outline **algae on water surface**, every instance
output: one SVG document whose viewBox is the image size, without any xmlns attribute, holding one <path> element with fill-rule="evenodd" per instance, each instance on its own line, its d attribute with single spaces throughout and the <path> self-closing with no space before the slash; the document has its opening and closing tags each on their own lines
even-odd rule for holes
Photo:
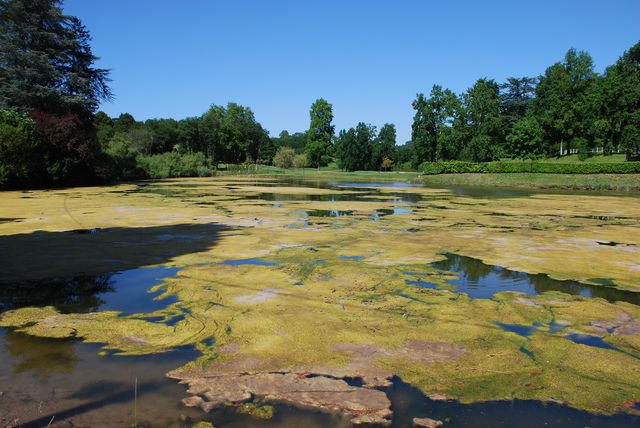
<svg viewBox="0 0 640 428">
<path fill-rule="evenodd" d="M 176 299 L 150 312 L 99 311 L 78 314 L 48 306 L 16 308 L 0 314 L 0 326 L 43 337 L 77 337 L 128 354 L 158 353 L 182 345 L 196 345 L 203 355 L 170 375 L 190 382 L 201 373 L 232 374 L 244 370 L 267 373 L 312 373 L 342 378 L 384 379 L 395 374 L 427 394 L 439 393 L 464 402 L 519 399 L 559 401 L 580 409 L 607 414 L 632 409 L 629 403 L 640 400 L 640 307 L 625 297 L 640 292 L 640 199 L 629 197 L 540 194 L 496 198 L 464 195 L 424 187 L 372 186 L 321 188 L 290 186 L 252 178 L 167 180 L 142 186 L 130 185 L 34 192 L 28 200 L 16 192 L 2 192 L 1 218 L 22 220 L 0 222 L 0 257 L 4 279 L 34 284 L 42 280 L 112 272 L 151 266 L 172 266 L 180 269 L 176 276 L 165 279 L 153 289 Z M 521 294 L 522 288 L 499 290 L 486 296 L 467 295 L 457 282 L 467 277 L 488 280 L 506 275 L 515 283 L 527 278 L 509 272 L 549 275 L 551 279 L 572 281 L 585 287 L 551 288 L 539 285 L 535 293 Z M 483 261 L 464 272 L 442 263 L 450 253 Z M 586 287 L 626 291 L 619 298 L 601 299 L 579 294 Z M 595 335 L 614 350 L 569 340 L 571 334 Z M 279 202 L 276 208 L 260 199 L 261 192 L 297 195 Z M 527 336 L 503 330 L 500 325 L 536 326 Z M 302 199 L 301 195 L 340 195 L 344 193 L 359 197 Z M 308 212 L 346 213 L 350 215 L 308 216 Z M 434 284 L 431 288 L 408 284 L 407 279 Z M 76 229 L 97 230 L 91 234 L 69 233 Z"/>
</svg>

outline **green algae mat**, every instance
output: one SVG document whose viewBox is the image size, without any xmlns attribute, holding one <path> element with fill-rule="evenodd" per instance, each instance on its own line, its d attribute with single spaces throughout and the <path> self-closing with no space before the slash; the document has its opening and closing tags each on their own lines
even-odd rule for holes
<svg viewBox="0 0 640 428">
<path fill-rule="evenodd" d="M 391 416 L 387 399 L 378 388 L 390 384 L 396 377 L 434 399 L 474 402 L 521 399 L 555 402 L 599 414 L 640 413 L 640 197 L 541 193 L 496 195 L 393 183 L 284 182 L 269 178 L 227 177 L 223 178 L 181 179 L 106 187 L 0 193 L 0 256 L 3 309 L 0 326 L 28 335 L 52 338 L 76 338 L 101 345 L 104 352 L 133 355 L 162 353 L 185 345 L 195 347 L 201 356 L 167 374 L 190 386 L 185 404 L 207 410 L 234 402 L 249 410 L 248 400 L 259 397 L 345 413 L 356 423 L 389 423 Z M 69 287 L 70 279 L 127 271 L 150 272 L 154 285 L 115 303 L 93 302 L 78 308 L 45 297 L 33 303 L 33 296 L 50 287 Z M 311 394 L 319 386 L 335 398 Z M 361 379 L 359 386 L 345 384 L 344 379 Z M 29 290 L 29 298 L 17 299 L 20 290 Z"/>
</svg>

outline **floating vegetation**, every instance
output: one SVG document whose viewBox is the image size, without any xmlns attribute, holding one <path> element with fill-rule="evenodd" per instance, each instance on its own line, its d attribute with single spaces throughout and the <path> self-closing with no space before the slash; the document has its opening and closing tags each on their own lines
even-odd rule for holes
<svg viewBox="0 0 640 428">
<path fill-rule="evenodd" d="M 0 325 L 22 335 L 99 344 L 105 354 L 163 355 L 186 346 L 198 350 L 184 366 L 173 369 L 172 376 L 217 394 L 207 375 L 223 373 L 225 385 L 237 385 L 239 377 L 252 384 L 252 391 L 280 391 L 283 402 L 302 404 L 299 382 L 310 387 L 329 385 L 349 395 L 355 390 L 366 403 L 375 403 L 370 414 L 386 423 L 391 419 L 392 383 L 402 381 L 422 394 L 451 398 L 458 406 L 500 400 L 518 403 L 560 401 L 576 409 L 607 415 L 635 411 L 632 405 L 640 396 L 640 295 L 638 251 L 640 230 L 631 223 L 640 216 L 640 202 L 637 198 L 435 189 L 421 186 L 378 183 L 295 183 L 239 177 L 157 181 L 141 186 L 127 184 L 107 188 L 64 189 L 56 192 L 32 192 L 32 199 L 21 199 L 19 191 L 2 193 L 2 218 L 24 220 L 0 222 L 0 261 L 3 269 Z M 60 291 L 20 297 L 8 283 Z M 226 402 L 195 393 L 190 403 L 200 409 Z M 605 206 L 615 220 L 578 218 L 601 215 L 593 206 Z M 314 396 L 317 408 L 330 409 L 336 399 Z M 253 397 L 238 389 L 237 406 L 250 405 Z M 363 415 L 356 407 L 343 407 L 349 419 Z M 91 226 L 100 233 L 68 233 Z M 66 203 L 72 218 L 60 208 Z M 366 387 L 386 385 L 384 391 Z"/>
</svg>

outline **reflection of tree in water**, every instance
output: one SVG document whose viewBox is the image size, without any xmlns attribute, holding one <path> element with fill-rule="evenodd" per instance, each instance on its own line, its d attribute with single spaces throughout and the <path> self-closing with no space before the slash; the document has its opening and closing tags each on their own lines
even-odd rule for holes
<svg viewBox="0 0 640 428">
<path fill-rule="evenodd" d="M 460 274 L 462 280 L 473 282 L 477 282 L 486 277 L 492 273 L 503 269 L 485 264 L 480 260 L 469 257 L 448 253 L 450 254 L 446 254 L 446 260 L 436 262 L 431 265 L 437 269 L 445 271 L 456 272 Z"/>
<path fill-rule="evenodd" d="M 54 306 L 62 312 L 89 312 L 97 310 L 104 302 L 99 295 L 113 290 L 112 286 L 111 275 L 98 275 L 96 276 L 79 276 L 63 279 L 50 279 L 39 281 L 14 282 L 6 284 L 0 284 L 0 311 L 28 306 Z"/>
<path fill-rule="evenodd" d="M 522 291 L 523 285 L 532 285 L 536 294 L 552 291 L 556 291 L 572 295 L 581 295 L 594 298 L 602 298 L 610 302 L 623 301 L 640 306 L 640 293 L 623 290 L 607 285 L 592 285 L 570 280 L 556 280 L 545 274 L 530 274 L 514 271 L 498 266 L 487 265 L 478 259 L 448 253 L 445 260 L 433 263 L 433 267 L 440 270 L 459 273 L 461 281 L 476 283 L 493 273 L 502 283 L 501 286 L 505 289 L 509 288 L 515 291 Z"/>
<path fill-rule="evenodd" d="M 73 372 L 75 363 L 79 360 L 74 353 L 74 344 L 73 340 L 67 339 L 57 339 L 41 338 L 18 333 L 6 332 L 3 337 L 6 352 L 12 356 L 16 361 L 14 365 L 14 369 L 15 373 L 21 373 L 30 371 L 42 376 L 47 376 L 57 373 L 69 374 Z"/>
</svg>

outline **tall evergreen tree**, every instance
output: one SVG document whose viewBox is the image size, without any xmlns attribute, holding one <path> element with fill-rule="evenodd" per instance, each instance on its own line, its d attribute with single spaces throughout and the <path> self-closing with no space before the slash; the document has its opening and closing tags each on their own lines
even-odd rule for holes
<svg viewBox="0 0 640 428">
<path fill-rule="evenodd" d="M 0 108 L 12 108 L 22 111 L 39 111 L 60 115 L 73 113 L 83 117 L 96 111 L 100 101 L 111 99 L 109 85 L 109 70 L 93 67 L 97 57 L 93 55 L 90 45 L 90 34 L 76 17 L 63 15 L 60 0 L 0 0 L 0 94 Z"/>
<path fill-rule="evenodd" d="M 518 78 L 514 77 L 509 77 L 506 82 L 500 84 L 500 97 L 502 114 L 505 119 L 505 126 L 509 129 L 518 121 L 525 116 L 529 108 L 531 101 L 535 95 L 535 89 L 537 82 L 537 78 L 525 77 Z"/>
</svg>

